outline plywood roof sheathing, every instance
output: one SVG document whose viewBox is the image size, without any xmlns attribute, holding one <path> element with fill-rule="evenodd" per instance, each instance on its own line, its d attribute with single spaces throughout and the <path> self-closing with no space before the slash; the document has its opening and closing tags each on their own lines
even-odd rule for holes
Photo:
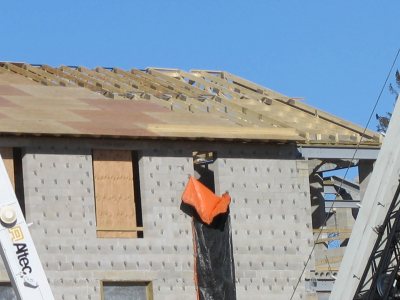
<svg viewBox="0 0 400 300">
<path fill-rule="evenodd" d="M 71 87 L 78 86 L 103 95 L 110 98 L 137 101 L 144 100 L 159 107 L 163 107 L 176 114 L 186 114 L 191 118 L 204 118 L 203 123 L 207 124 L 210 119 L 229 123 L 232 127 L 252 130 L 256 128 L 269 133 L 287 129 L 295 129 L 297 135 L 302 137 L 301 143 L 311 145 L 356 145 L 360 142 L 364 146 L 379 146 L 381 142 L 381 137 L 378 133 L 368 130 L 363 134 L 364 129 L 356 125 L 319 110 L 286 96 L 224 71 L 193 70 L 189 72 L 176 69 L 149 68 L 145 70 L 134 69 L 127 71 L 117 68 L 107 69 L 100 67 L 89 69 L 83 66 L 77 67 L 71 67 L 63 66 L 56 68 L 45 65 L 32 65 L 21 63 L 0 62 L 0 69 L 3 77 L 11 72 L 16 76 L 20 76 L 48 86 L 66 86 Z M 15 78 L 2 82 L 16 84 L 20 82 Z M 180 123 L 168 114 L 168 123 Z M 22 90 L 30 92 L 26 88 L 21 86 Z M 87 98 L 97 98 L 94 94 Z M 164 114 L 156 116 L 162 119 Z M 181 120 L 189 120 L 182 116 Z M 71 104 L 76 100 L 71 99 Z M 185 121 L 190 125 L 191 121 Z"/>
</svg>

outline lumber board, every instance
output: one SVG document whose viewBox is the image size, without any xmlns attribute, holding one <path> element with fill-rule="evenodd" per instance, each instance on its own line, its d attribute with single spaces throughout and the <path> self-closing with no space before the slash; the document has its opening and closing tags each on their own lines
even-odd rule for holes
<svg viewBox="0 0 400 300">
<path fill-rule="evenodd" d="M 343 256 L 332 256 L 334 257 L 330 257 L 322 259 L 316 261 L 315 265 L 318 266 L 326 265 L 331 264 L 337 264 L 341 262 L 343 258 Z"/>
<path fill-rule="evenodd" d="M 144 227 L 126 227 L 116 226 L 113 228 L 105 227 L 101 227 L 97 226 L 96 229 L 96 230 L 101 231 L 105 231 L 110 232 L 114 231 L 119 232 L 117 231 L 125 232 L 129 232 L 134 231 L 139 232 L 144 230 Z"/>
<path fill-rule="evenodd" d="M 225 72 L 225 77 L 231 80 L 235 83 L 239 83 L 245 86 L 249 86 L 253 89 L 258 89 L 263 91 L 267 94 L 271 94 L 277 100 L 285 104 L 298 109 L 314 115 L 317 113 L 319 117 L 330 122 L 348 129 L 362 135 L 365 129 L 352 123 L 346 121 L 324 111 L 318 110 L 303 103 L 296 101 L 289 101 L 290 98 L 288 97 L 254 83 L 246 80 L 230 73 Z M 372 139 L 377 140 L 381 139 L 380 135 L 368 129 L 365 132 L 365 136 Z"/>
<path fill-rule="evenodd" d="M 282 127 L 291 127 L 296 128 L 305 137 L 310 128 L 321 129 L 321 124 L 319 124 L 318 120 L 311 118 L 302 112 L 297 112 L 292 110 L 288 107 L 279 103 L 270 106 L 265 104 L 263 99 L 264 95 L 250 91 L 246 91 L 247 94 L 235 91 L 226 80 L 222 79 L 203 71 L 198 71 L 196 76 L 182 72 L 184 76 L 188 76 L 193 81 L 197 80 L 203 85 L 211 89 L 217 89 L 223 91 L 223 95 L 219 95 L 226 105 L 230 107 L 234 106 L 239 107 L 247 115 L 252 115 L 261 121 L 264 121 L 270 125 Z M 202 75 L 205 79 L 201 79 Z M 230 97 L 226 98 L 227 94 Z"/>
<path fill-rule="evenodd" d="M 260 124 L 259 120 L 254 118 L 252 122 L 243 116 L 237 117 L 231 115 L 228 111 L 232 105 L 228 107 L 228 106 L 218 103 L 214 101 L 199 101 L 197 98 L 189 97 L 180 98 L 182 97 L 178 97 L 174 98 L 170 98 L 168 101 L 174 102 L 175 105 L 179 100 L 185 104 L 178 104 L 179 107 L 183 105 L 183 109 L 193 113 L 199 112 L 203 112 L 216 113 L 222 117 L 230 120 L 240 125 L 245 126 L 253 124 Z M 136 70 L 132 70 L 131 73 L 139 76 L 143 76 L 143 72 Z M 170 83 L 166 82 L 166 84 L 174 89 L 175 93 L 178 88 L 173 87 L 174 83 Z M 149 93 L 154 93 L 154 91 L 148 88 L 145 89 Z M 118 70 L 119 73 L 124 74 L 124 71 Z M 169 78 L 169 80 L 178 81 L 173 78 Z M 133 76 L 129 72 L 126 76 Z M 166 87 L 163 91 L 167 92 Z M 145 77 L 149 80 L 151 78 Z M 170 89 L 167 90 L 171 93 Z M 147 73 L 146 76 L 150 76 Z M 178 95 L 176 92 L 174 95 Z M 254 120 L 257 120 L 255 123 Z"/>
<path fill-rule="evenodd" d="M 7 70 L 7 74 L 23 77 L 45 85 L 80 86 L 114 99 L 145 100 L 167 108 L 176 112 L 185 112 L 191 114 L 201 114 L 206 113 L 232 122 L 232 126 L 268 128 L 293 128 L 302 137 L 301 142 L 306 145 L 356 145 L 360 142 L 366 146 L 379 146 L 381 142 L 380 135 L 368 130 L 366 136 L 361 140 L 362 129 L 356 125 L 306 105 L 293 99 L 227 72 L 223 71 L 192 70 L 188 72 L 176 69 L 148 68 L 144 70 L 133 69 L 128 72 L 117 68 L 107 69 L 100 67 L 91 70 L 85 67 L 65 67 L 53 68 L 45 65 L 35 66 L 23 63 L 14 63 L 0 62 L 0 70 Z"/>
<path fill-rule="evenodd" d="M 99 72 L 93 71 L 82 66 L 78 66 L 78 71 L 90 77 L 94 80 L 100 84 L 105 88 L 115 93 L 122 94 L 126 93 L 126 92 L 132 90 L 128 87 L 127 89 L 122 87 L 122 83 L 119 81 L 120 82 L 115 81 L 110 77 L 103 74 Z"/>
<path fill-rule="evenodd" d="M 7 173 L 14 188 L 15 189 L 15 175 L 13 156 L 13 148 L 7 147 L 0 147 L 0 154 L 3 160 Z"/>
<path fill-rule="evenodd" d="M 95 92 L 100 92 L 102 93 L 107 92 L 98 86 L 90 83 L 86 80 L 83 80 L 66 72 L 65 72 L 61 69 L 57 69 L 46 65 L 42 65 L 42 68 L 48 72 L 56 75 L 62 78 L 64 78 L 72 82 L 75 82 L 78 86 L 83 87 L 85 87 Z"/>
<path fill-rule="evenodd" d="M 83 81 L 99 87 L 103 90 L 107 91 L 109 93 L 119 93 L 119 89 L 106 82 L 94 77 L 69 67 L 63 66 L 59 67 L 63 72 L 67 72 L 71 75 L 76 77 L 82 80 Z"/>
<path fill-rule="evenodd" d="M 115 71 L 107 70 L 101 67 L 97 67 L 95 70 L 99 73 L 104 75 L 107 78 L 111 79 L 114 85 L 120 85 L 120 87 L 126 91 L 133 92 L 131 91 L 137 92 L 141 91 L 140 90 L 137 84 L 136 84 L 131 80 L 128 79 L 123 76 L 118 75 Z"/>
<path fill-rule="evenodd" d="M 338 266 L 329 266 L 331 267 L 322 265 L 321 266 L 317 266 L 315 267 L 315 271 L 320 272 L 338 272 L 339 268 Z"/>
<path fill-rule="evenodd" d="M 199 79 L 203 78 L 203 83 L 205 82 L 213 85 L 213 88 L 218 88 L 222 89 L 228 94 L 235 94 L 241 96 L 248 96 L 250 91 L 245 91 L 248 93 L 244 93 L 240 92 L 240 89 L 236 88 L 229 82 L 221 77 L 213 75 L 207 72 L 202 71 L 198 71 L 195 73 L 199 75 Z M 261 98 L 262 95 L 253 93 L 253 97 L 257 99 Z"/>
<path fill-rule="evenodd" d="M 199 82 L 199 84 L 210 90 L 221 89 L 225 91 L 225 94 L 219 94 L 218 100 L 226 107 L 225 110 L 226 114 L 231 114 L 233 112 L 242 120 L 251 124 L 256 124 L 260 126 L 277 126 L 286 128 L 287 127 L 294 127 L 285 123 L 284 118 L 274 118 L 272 113 L 268 113 L 269 109 L 265 105 L 260 102 L 249 99 L 249 101 L 244 101 L 240 99 L 244 95 L 228 89 L 223 86 L 205 80 L 200 77 L 182 71 L 182 76 L 188 77 L 190 80 Z M 230 94 L 230 97 L 226 98 L 226 94 Z M 301 132 L 304 137 L 306 132 Z M 218 99 L 214 97 L 209 99 Z"/>
<path fill-rule="evenodd" d="M 96 216 L 97 236 L 101 238 L 130 238 L 137 237 L 137 230 L 134 191 L 134 181 L 133 176 L 135 176 L 133 168 L 131 151 L 123 150 L 107 150 L 95 149 L 93 152 L 93 166 L 96 206 Z"/>
<path fill-rule="evenodd" d="M 11 71 L 18 74 L 31 79 L 37 82 L 41 83 L 45 85 L 55 85 L 55 84 L 45 78 L 42 77 L 25 69 L 11 63 L 4 63 L 2 66 L 2 67 Z"/>
<path fill-rule="evenodd" d="M 129 73 L 135 76 L 146 85 L 151 88 L 158 90 L 159 90 L 164 93 L 174 94 L 177 95 L 182 93 L 182 90 L 178 90 L 173 86 L 172 86 L 167 82 L 164 80 L 160 80 L 160 78 L 158 78 L 143 71 L 135 69 L 131 69 Z"/>
<path fill-rule="evenodd" d="M 313 228 L 313 233 L 341 233 L 350 233 L 352 232 L 352 228 L 338 228 L 332 227 L 332 228 L 314 229 Z"/>
<path fill-rule="evenodd" d="M 135 82 L 135 85 L 137 85 L 139 89 L 146 93 L 151 94 L 159 98 L 163 98 L 164 94 L 167 93 L 171 94 L 171 90 L 166 91 L 161 91 L 156 88 L 154 88 L 155 86 L 153 83 L 146 78 L 140 76 L 136 73 L 129 72 L 116 68 L 114 70 L 115 73 L 122 75 L 126 78 Z"/>
<path fill-rule="evenodd" d="M 187 125 L 163 124 L 148 124 L 144 127 L 150 131 L 154 132 L 161 136 L 169 137 L 214 138 L 232 138 L 251 139 L 255 138 L 263 140 L 284 140 L 299 141 L 304 140 L 294 128 L 268 128 L 246 127 L 220 126 L 205 126 Z"/>
<path fill-rule="evenodd" d="M 71 82 L 64 80 L 64 79 L 54 75 L 54 74 L 47 72 L 40 67 L 34 67 L 28 64 L 24 64 L 23 63 L 22 68 L 39 76 L 45 79 L 58 85 L 65 86 L 76 86 L 76 85 L 71 83 Z"/>
<path fill-rule="evenodd" d="M 164 79 L 167 82 L 173 86 L 182 93 L 189 95 L 191 97 L 198 98 L 196 97 L 204 96 L 205 92 L 203 90 L 196 87 L 190 85 L 186 82 L 175 77 L 170 76 L 163 73 L 157 70 L 148 68 L 149 75 L 150 74 L 156 77 Z M 210 93 L 205 93 L 208 94 Z"/>
<path fill-rule="evenodd" d="M 308 106 L 308 105 L 301 103 L 297 101 L 289 101 L 287 100 L 292 99 L 275 92 L 267 89 L 259 85 L 255 84 L 237 76 L 224 72 L 224 77 L 230 80 L 235 84 L 238 83 L 242 86 L 246 86 L 253 90 L 257 90 L 266 92 L 267 94 L 271 94 L 277 100 L 285 104 L 302 110 L 303 111 L 315 116 L 316 115 L 321 119 L 327 121 L 327 124 L 324 124 L 325 128 L 327 126 L 334 130 L 334 125 L 338 125 L 350 131 L 356 132 L 359 134 L 363 133 L 364 129 L 351 123 L 341 119 L 335 116 Z M 380 138 L 376 134 L 369 130 L 365 132 L 371 136 L 368 137 L 373 139 Z"/>
</svg>

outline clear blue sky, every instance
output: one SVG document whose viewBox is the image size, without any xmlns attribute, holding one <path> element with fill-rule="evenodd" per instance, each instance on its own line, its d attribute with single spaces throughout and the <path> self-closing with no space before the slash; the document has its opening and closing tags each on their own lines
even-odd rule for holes
<svg viewBox="0 0 400 300">
<path fill-rule="evenodd" d="M 54 65 L 116 66 L 128 69 L 133 67 L 142 68 L 150 66 L 180 68 L 187 70 L 194 68 L 226 70 L 293 97 L 304 97 L 307 103 L 361 125 L 365 124 L 396 52 L 400 45 L 400 1 L 376 1 L 368 0 L 324 1 L 318 0 L 296 1 L 261 0 L 257 1 L 217 0 L 187 1 L 134 1 L 130 0 L 106 1 L 83 0 L 79 1 L 19 1 L 2 1 L 0 23 L 0 60 L 47 64 Z M 377 112 L 382 113 L 393 108 L 393 97 L 386 89 Z M 374 119 L 370 127 L 375 128 L 376 123 Z"/>
</svg>

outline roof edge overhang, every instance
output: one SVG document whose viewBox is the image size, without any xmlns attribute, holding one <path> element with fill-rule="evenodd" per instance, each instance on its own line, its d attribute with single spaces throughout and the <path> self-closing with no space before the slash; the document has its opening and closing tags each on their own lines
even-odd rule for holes
<svg viewBox="0 0 400 300">
<path fill-rule="evenodd" d="M 163 141 L 167 140 L 172 141 L 216 141 L 227 142 L 250 143 L 296 144 L 298 147 L 317 148 L 328 148 L 332 149 L 349 148 L 354 149 L 359 147 L 369 149 L 380 149 L 380 143 L 368 143 L 359 145 L 355 143 L 339 144 L 326 142 L 314 143 L 309 143 L 302 137 L 298 135 L 286 136 L 267 136 L 267 135 L 256 137 L 243 136 L 219 137 L 216 135 L 204 135 L 204 134 L 180 136 L 169 134 L 155 136 L 155 135 L 128 136 L 126 135 L 109 135 L 101 134 L 97 135 L 91 134 L 57 133 L 11 132 L 0 132 L 0 136 L 7 137 L 40 138 L 38 137 L 51 138 L 72 138 L 99 139 L 122 140 L 158 140 Z"/>
</svg>

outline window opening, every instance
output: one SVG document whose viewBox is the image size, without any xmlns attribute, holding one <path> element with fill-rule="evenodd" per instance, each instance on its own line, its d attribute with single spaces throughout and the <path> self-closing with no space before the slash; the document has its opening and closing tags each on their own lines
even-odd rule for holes
<svg viewBox="0 0 400 300">
<path fill-rule="evenodd" d="M 0 153 L 7 172 L 12 185 L 13 185 L 18 201 L 24 216 L 25 216 L 25 205 L 24 190 L 23 181 L 22 158 L 22 152 L 20 148 L 2 147 L 4 148 L 0 148 Z"/>
<path fill-rule="evenodd" d="M 103 282 L 102 300 L 129 300 L 133 299 L 140 300 L 153 300 L 152 286 L 150 282 Z"/>
<path fill-rule="evenodd" d="M 17 300 L 17 298 L 13 288 L 12 287 L 10 282 L 0 282 L 0 299 L 15 300 Z"/>
<path fill-rule="evenodd" d="M 14 148 L 13 151 L 14 174 L 14 185 L 16 196 L 17 198 L 23 214 L 25 216 L 25 206 L 24 185 L 23 175 L 22 156 L 23 158 L 22 152 L 20 148 Z"/>
<path fill-rule="evenodd" d="M 143 237 L 143 225 L 140 192 L 138 157 L 137 153 L 127 150 L 96 150 L 92 150 L 93 164 L 93 171 L 95 195 L 97 236 L 104 238 L 126 238 Z"/>
<path fill-rule="evenodd" d="M 194 151 L 193 154 L 194 173 L 194 177 L 197 179 L 215 193 L 215 167 L 214 163 L 215 163 L 217 157 L 215 152 L 205 151 Z"/>
</svg>

